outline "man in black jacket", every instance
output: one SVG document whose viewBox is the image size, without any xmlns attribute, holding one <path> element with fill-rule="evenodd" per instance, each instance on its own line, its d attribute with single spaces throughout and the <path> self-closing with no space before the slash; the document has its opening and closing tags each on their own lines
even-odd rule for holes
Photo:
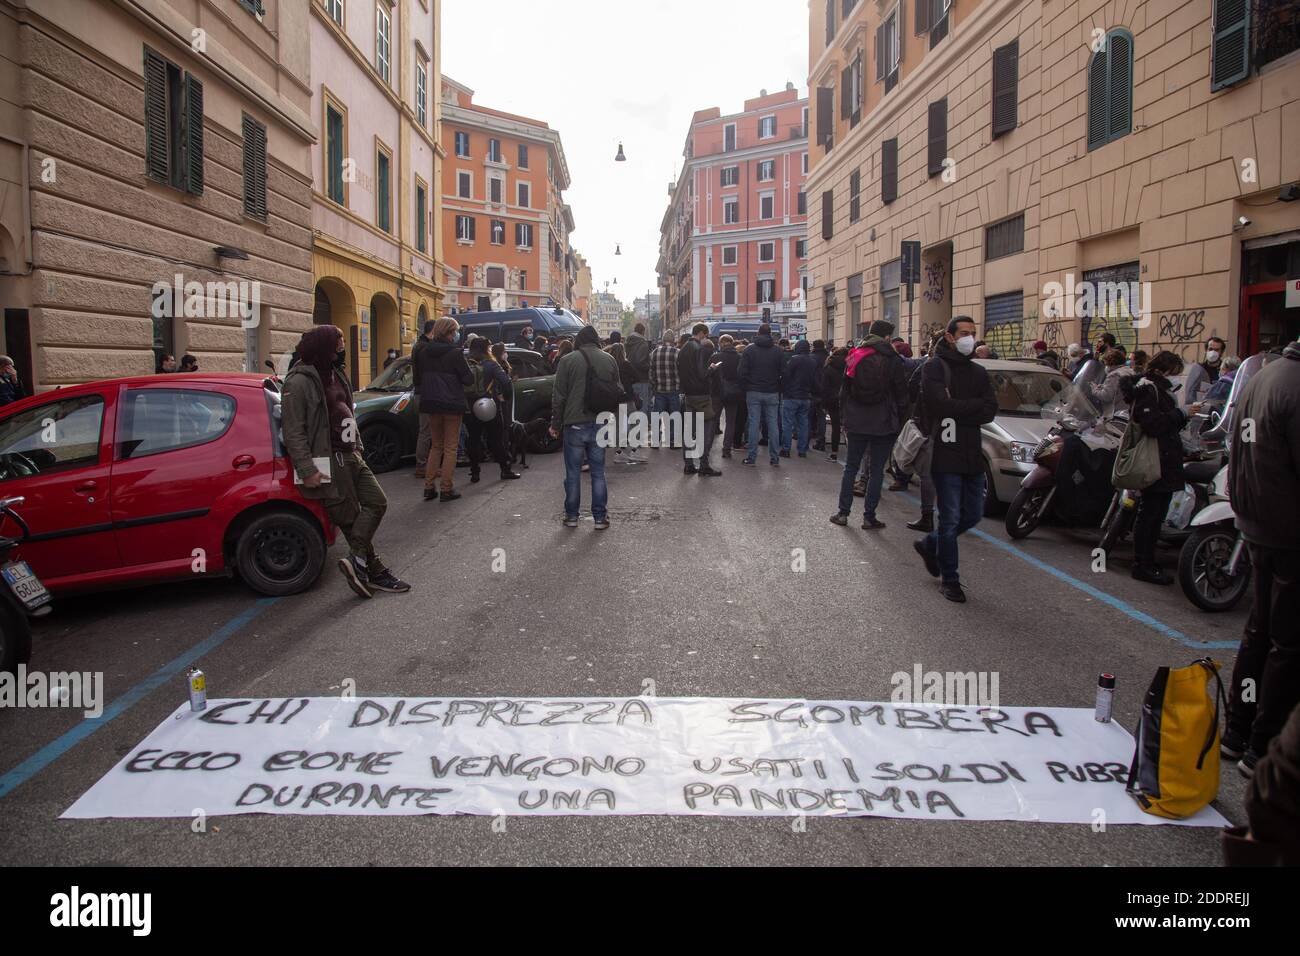
<svg viewBox="0 0 1300 956">
<path fill-rule="evenodd" d="M 848 447 L 844 465 L 837 513 L 829 518 L 833 524 L 846 526 L 853 502 L 853 485 L 864 456 L 869 455 L 869 477 L 864 500 L 863 530 L 881 530 L 886 526 L 876 518 L 883 480 L 884 468 L 906 415 L 907 381 L 905 364 L 888 339 L 895 327 L 884 319 L 871 323 L 868 335 L 849 357 L 850 364 L 842 387 L 841 402 L 845 429 L 848 435 Z"/>
<path fill-rule="evenodd" d="M 716 432 L 716 418 L 713 410 L 711 385 L 707 373 L 707 358 L 711 353 L 711 342 L 708 353 L 701 346 L 708 341 L 708 326 L 698 322 L 692 329 L 691 336 L 678 351 L 677 358 L 678 383 L 685 398 L 683 416 L 696 416 L 695 444 L 684 448 L 684 475 L 717 476 L 721 474 L 709 466 L 709 455 Z"/>
<path fill-rule="evenodd" d="M 1229 463 L 1229 491 L 1236 524 L 1247 543 L 1254 576 L 1254 603 L 1239 647 L 1229 693 L 1227 727 L 1222 740 L 1222 752 L 1231 759 L 1240 756 L 1239 768 L 1247 777 L 1300 700 L 1300 568 L 1300 342 L 1294 342 L 1246 383 L 1235 415 Z M 1241 700 L 1247 680 L 1257 689 L 1256 703 Z"/>
<path fill-rule="evenodd" d="M 806 340 L 800 340 L 795 345 L 786 365 L 781 403 L 782 421 L 781 448 L 780 457 L 790 458 L 792 443 L 796 443 L 796 450 L 799 457 L 806 457 L 809 448 L 810 436 L 809 424 L 811 404 L 818 397 L 817 382 L 819 368 Z"/>
<path fill-rule="evenodd" d="M 826 414 L 823 402 L 822 379 L 823 373 L 830 354 L 824 341 L 819 339 L 812 342 L 811 353 L 816 362 L 816 378 L 809 418 L 813 450 L 820 451 L 825 450 Z"/>
<path fill-rule="evenodd" d="M 743 463 L 754 466 L 757 453 L 761 422 L 767 423 L 770 462 L 773 467 L 779 466 L 779 447 L 780 425 L 779 421 L 780 399 L 787 354 L 777 347 L 767 323 L 760 325 L 754 340 L 742 353 L 739 365 L 739 372 L 748 412 L 748 432 L 747 453 Z"/>
<path fill-rule="evenodd" d="M 931 475 L 936 491 L 938 510 L 938 528 L 914 544 L 931 575 L 941 579 L 940 590 L 944 597 L 959 604 L 966 601 L 958 576 L 958 536 L 978 524 L 983 512 L 985 496 L 985 468 L 981 447 L 981 427 L 995 418 L 999 406 L 986 370 L 971 359 L 976 340 L 976 327 L 970 316 L 956 316 L 949 322 L 944 339 L 937 344 L 935 359 L 922 366 L 921 399 L 930 429 L 932 449 Z"/>
<path fill-rule="evenodd" d="M 420 412 L 416 449 L 416 467 L 415 476 L 422 479 L 426 476 L 427 461 L 433 438 L 430 430 L 432 418 L 428 413 Z M 420 366 L 419 354 L 430 344 L 436 319 L 428 319 L 425 323 L 420 337 L 412 347 L 411 356 L 412 382 L 413 393 L 417 400 L 421 393 Z"/>
</svg>

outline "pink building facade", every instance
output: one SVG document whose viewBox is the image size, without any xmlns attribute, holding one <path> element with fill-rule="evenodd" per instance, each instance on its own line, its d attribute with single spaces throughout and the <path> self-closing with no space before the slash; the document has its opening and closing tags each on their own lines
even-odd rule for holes
<svg viewBox="0 0 1300 956">
<path fill-rule="evenodd" d="M 807 253 L 805 178 L 808 169 L 807 102 L 791 85 L 784 91 L 747 100 L 741 113 L 723 116 L 717 107 L 694 114 L 684 150 L 685 168 L 670 190 L 670 203 L 662 221 L 658 269 L 665 329 L 681 330 L 699 321 L 751 322 L 772 321 L 783 333 L 799 335 L 804 327 Z"/>
</svg>

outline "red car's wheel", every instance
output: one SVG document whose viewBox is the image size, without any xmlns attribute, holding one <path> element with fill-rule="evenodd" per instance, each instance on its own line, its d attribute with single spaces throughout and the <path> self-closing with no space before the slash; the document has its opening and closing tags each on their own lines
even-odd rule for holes
<svg viewBox="0 0 1300 956">
<path fill-rule="evenodd" d="M 246 584 L 260 593 L 271 596 L 280 596 L 298 593 L 310 587 L 320 576 L 325 560 L 325 542 L 318 526 L 308 518 L 294 512 L 282 511 L 263 514 L 253 519 L 240 533 L 235 550 L 235 561 L 240 576 Z"/>
</svg>

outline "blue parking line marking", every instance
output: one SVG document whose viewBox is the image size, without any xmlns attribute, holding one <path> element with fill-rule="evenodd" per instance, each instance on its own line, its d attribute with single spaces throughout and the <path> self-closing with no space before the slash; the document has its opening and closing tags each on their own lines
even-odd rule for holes
<svg viewBox="0 0 1300 956">
<path fill-rule="evenodd" d="M 1186 646 L 1197 649 L 1236 649 L 1239 645 L 1239 641 L 1197 641 L 1177 629 L 1134 607 L 1121 599 L 1109 594 L 1030 554 L 1010 543 L 994 536 L 977 527 L 968 532 L 985 541 L 1020 558 L 1024 561 L 1117 610 L 1133 619 Z M 919 505 L 920 499 L 905 493 L 906 498 Z"/>
<path fill-rule="evenodd" d="M 78 724 L 36 752 L 17 766 L 0 776 L 0 798 L 33 777 L 77 744 L 129 709 L 153 691 L 181 673 L 198 659 L 214 650 L 239 631 L 263 611 L 278 602 L 280 598 L 264 598 L 257 601 L 205 639 L 160 668 L 107 705 L 99 718 L 85 718 Z"/>
</svg>

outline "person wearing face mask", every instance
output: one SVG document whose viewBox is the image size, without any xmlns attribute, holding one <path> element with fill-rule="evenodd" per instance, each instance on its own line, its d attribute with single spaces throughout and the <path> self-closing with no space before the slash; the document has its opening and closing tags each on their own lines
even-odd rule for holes
<svg viewBox="0 0 1300 956">
<path fill-rule="evenodd" d="M 1169 379 L 1183 373 L 1183 360 L 1173 351 L 1161 351 L 1151 359 L 1144 376 L 1121 379 L 1120 386 L 1122 395 L 1132 406 L 1130 420 L 1141 427 L 1143 434 L 1157 439 L 1160 475 L 1153 484 L 1142 490 L 1134 523 L 1134 563 L 1131 574 L 1135 580 L 1166 586 L 1174 581 L 1156 562 L 1156 548 L 1161 524 L 1169 508 L 1173 493 L 1184 488 L 1183 465 L 1183 448 L 1179 434 L 1186 421 L 1186 413 L 1175 403 Z"/>
<path fill-rule="evenodd" d="M 355 421 L 351 386 L 343 370 L 345 354 L 343 332 L 333 325 L 318 325 L 303 335 L 298 348 L 299 360 L 285 377 L 282 394 L 282 440 L 299 481 L 298 489 L 304 497 L 321 501 L 331 521 L 342 531 L 349 547 L 349 555 L 338 562 L 339 569 L 356 595 L 369 599 L 377 589 L 399 594 L 410 591 L 410 585 L 400 580 L 384 565 L 373 549 L 373 540 L 387 507 L 386 496 L 363 458 L 363 444 Z"/>
<path fill-rule="evenodd" d="M 920 399 L 932 443 L 931 478 L 935 487 L 938 510 L 937 528 L 913 544 L 931 575 L 941 579 L 940 591 L 949 601 L 964 603 L 966 599 L 958 575 L 958 537 L 978 523 L 983 513 L 985 497 L 985 467 L 981 447 L 981 426 L 995 419 L 999 407 L 986 369 L 972 360 L 976 339 L 975 322 L 968 316 L 956 316 L 949 322 L 944 338 L 937 343 L 931 360 L 921 367 Z"/>
<path fill-rule="evenodd" d="M 1180 396 L 1180 404 L 1186 409 L 1194 404 L 1203 400 L 1210 387 L 1217 382 L 1222 370 L 1222 359 L 1226 343 L 1218 337 L 1211 337 L 1207 342 L 1206 359 L 1187 368 L 1187 374 Z"/>
</svg>

